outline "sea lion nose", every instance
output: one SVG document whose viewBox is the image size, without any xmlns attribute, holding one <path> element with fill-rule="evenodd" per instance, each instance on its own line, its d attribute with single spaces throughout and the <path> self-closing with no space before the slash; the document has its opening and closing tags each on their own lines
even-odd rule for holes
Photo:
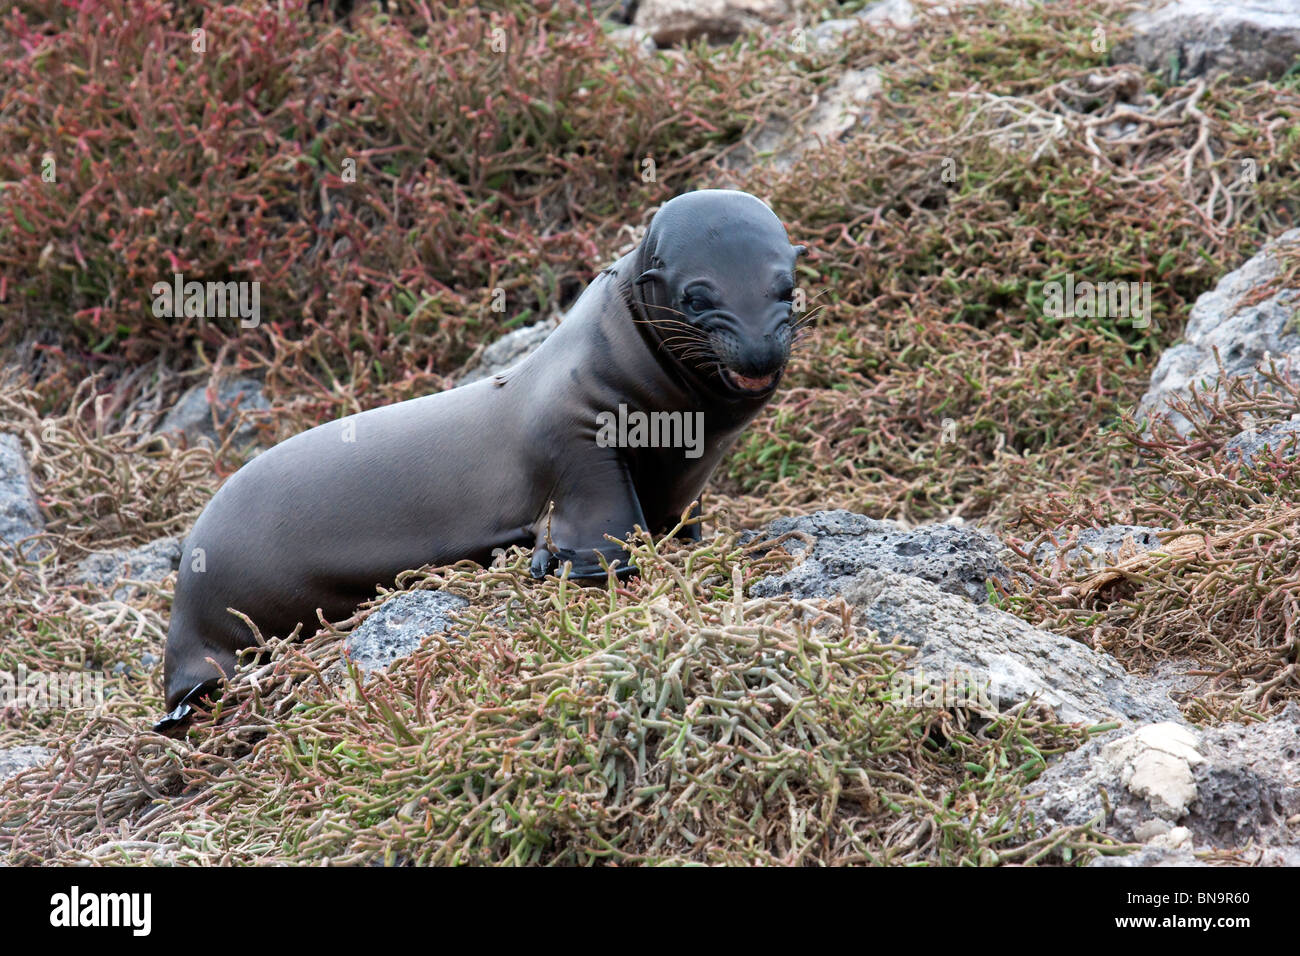
<svg viewBox="0 0 1300 956">
<path fill-rule="evenodd" d="M 769 374 L 780 370 L 786 363 L 789 353 L 789 336 L 787 331 L 777 328 L 764 334 L 761 339 L 755 342 L 749 351 L 750 365 L 753 371 L 762 374 Z"/>
<path fill-rule="evenodd" d="M 773 320 L 764 336 L 764 341 L 779 352 L 782 363 L 787 359 L 793 338 L 794 325 L 792 316 L 786 311 L 781 311 Z"/>
</svg>

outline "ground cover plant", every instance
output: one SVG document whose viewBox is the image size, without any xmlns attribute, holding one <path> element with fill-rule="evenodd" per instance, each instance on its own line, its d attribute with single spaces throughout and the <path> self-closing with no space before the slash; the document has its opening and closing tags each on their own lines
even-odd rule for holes
<svg viewBox="0 0 1300 956">
<path fill-rule="evenodd" d="M 1047 759 L 1111 728 L 1066 725 L 1034 710 L 998 715 L 901 707 L 889 687 L 908 650 L 852 625 L 843 609 L 746 597 L 746 586 L 792 558 L 741 544 L 737 532 L 786 514 L 834 507 L 916 523 L 956 517 L 994 529 L 1025 556 L 1050 535 L 1099 523 L 1157 523 L 1181 533 L 1171 559 L 1133 558 L 1126 574 L 1018 564 L 1022 583 L 993 599 L 1024 619 L 1111 653 L 1132 670 L 1194 660 L 1205 681 L 1182 705 L 1195 722 L 1262 719 L 1298 697 L 1296 459 L 1248 470 L 1223 450 L 1248 419 L 1262 428 L 1300 411 L 1294 387 L 1263 395 L 1243 387 L 1188 409 L 1192 432 L 1148 431 L 1132 416 L 1160 350 L 1177 341 L 1194 298 L 1298 218 L 1300 78 L 1245 83 L 1149 74 L 1096 48 L 1095 29 L 1120 38 L 1129 4 L 962 5 L 895 35 L 856 33 L 832 51 L 798 50 L 783 29 L 645 55 L 612 39 L 598 3 L 362 4 L 338 16 L 322 5 L 104 0 L 93 3 L 16 2 L 0 18 L 0 285 L 0 430 L 19 439 L 38 489 L 47 532 L 22 554 L 0 550 L 0 670 L 89 669 L 106 677 L 102 708 L 0 711 L 0 748 L 39 743 L 58 754 L 50 765 L 0 784 L 0 859 L 7 863 L 452 863 L 1073 864 L 1126 849 L 1095 828 L 1044 829 L 1023 802 Z M 436 640 L 369 682 L 344 659 L 343 643 L 370 608 L 300 644 L 268 636 L 270 652 L 180 741 L 147 732 L 161 710 L 161 651 L 174 576 L 121 600 L 67 578 L 86 554 L 184 534 L 219 483 L 248 457 L 238 440 L 193 448 L 151 432 L 184 389 L 228 368 L 263 379 L 272 407 L 263 444 L 338 416 L 445 388 L 499 334 L 559 311 L 634 239 L 657 204 L 685 190 L 725 183 L 760 194 L 811 252 L 798 276 L 811 307 L 783 389 L 718 470 L 706 506 L 718 536 L 696 547 L 638 541 L 639 580 L 594 588 L 530 577 L 518 551 L 494 565 L 412 570 L 404 588 L 443 587 L 470 600 L 455 640 Z M 868 123 L 788 167 L 727 162 L 768 116 L 800 110 L 848 69 L 874 69 L 884 84 Z M 261 283 L 261 324 L 155 316 L 150 288 L 174 275 Z M 1047 315 L 1044 285 L 1067 274 L 1152 285 L 1152 323 Z M 843 15 L 853 4 L 810 3 L 808 21 Z M 1239 181 L 1244 159 L 1259 165 L 1258 183 Z"/>
</svg>

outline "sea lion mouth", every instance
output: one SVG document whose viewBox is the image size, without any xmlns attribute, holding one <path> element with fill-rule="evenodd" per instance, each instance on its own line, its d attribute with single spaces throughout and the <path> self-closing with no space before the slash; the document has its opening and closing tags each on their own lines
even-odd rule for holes
<svg viewBox="0 0 1300 956">
<path fill-rule="evenodd" d="M 729 368 L 722 366 L 722 377 L 730 387 L 745 394 L 756 395 L 770 391 L 775 385 L 780 375 L 779 370 L 763 376 L 753 377 L 743 375 Z"/>
</svg>

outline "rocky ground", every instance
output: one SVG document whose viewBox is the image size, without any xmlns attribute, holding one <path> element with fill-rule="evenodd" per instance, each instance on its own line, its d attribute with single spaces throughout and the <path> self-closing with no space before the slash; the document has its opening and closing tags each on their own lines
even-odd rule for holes
<svg viewBox="0 0 1300 956">
<path fill-rule="evenodd" d="M 587 862 L 1300 864 L 1300 229 L 1295 229 L 1300 9 L 1286 2 L 1062 5 L 1049 14 L 1000 3 L 799 4 L 790 0 L 643 1 L 608 11 L 599 43 L 672 87 L 684 70 L 753 69 L 770 95 L 730 132 L 721 115 L 696 117 L 716 130 L 685 182 L 748 188 L 770 200 L 797 240 L 822 238 L 808 280 L 821 313 L 782 395 L 718 474 L 707 539 L 698 547 L 636 541 L 640 580 L 604 590 L 528 579 L 526 554 L 504 554 L 493 568 L 415 569 L 348 620 L 242 669 L 219 713 L 176 741 L 153 735 L 166 613 L 185 530 L 222 477 L 277 438 L 339 413 L 481 378 L 520 360 L 554 328 L 564 295 L 545 314 L 473 334 L 421 371 L 410 341 L 392 351 L 356 345 L 308 362 L 292 341 L 236 342 L 196 366 L 164 347 L 115 367 L 88 366 L 71 327 L 48 341 L 15 311 L 0 399 L 0 573 L 5 580 L 3 669 L 103 674 L 107 697 L 99 707 L 26 707 L 10 686 L 0 746 L 0 850 L 10 862 Z M 1144 316 L 1052 315 L 1043 283 L 1067 270 L 1083 281 L 1151 282 L 1154 307 Z M 595 237 L 593 269 L 635 240 L 645 217 Z M 557 6 L 545 28 L 557 31 L 579 14 Z M 408 378 L 372 376 L 389 360 Z"/>
</svg>

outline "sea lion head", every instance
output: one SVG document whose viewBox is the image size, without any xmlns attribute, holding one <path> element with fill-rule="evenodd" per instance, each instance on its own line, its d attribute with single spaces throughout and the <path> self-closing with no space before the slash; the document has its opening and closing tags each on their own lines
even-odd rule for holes
<svg viewBox="0 0 1300 956">
<path fill-rule="evenodd" d="M 794 266 L 804 247 L 792 245 L 780 220 L 764 202 L 747 193 L 730 190 L 701 190 L 681 195 L 667 202 L 654 217 L 637 253 L 633 296 L 637 312 L 665 352 L 710 391 L 730 400 L 764 399 L 775 390 L 790 355 L 797 317 L 791 308 L 795 286 Z"/>
</svg>

